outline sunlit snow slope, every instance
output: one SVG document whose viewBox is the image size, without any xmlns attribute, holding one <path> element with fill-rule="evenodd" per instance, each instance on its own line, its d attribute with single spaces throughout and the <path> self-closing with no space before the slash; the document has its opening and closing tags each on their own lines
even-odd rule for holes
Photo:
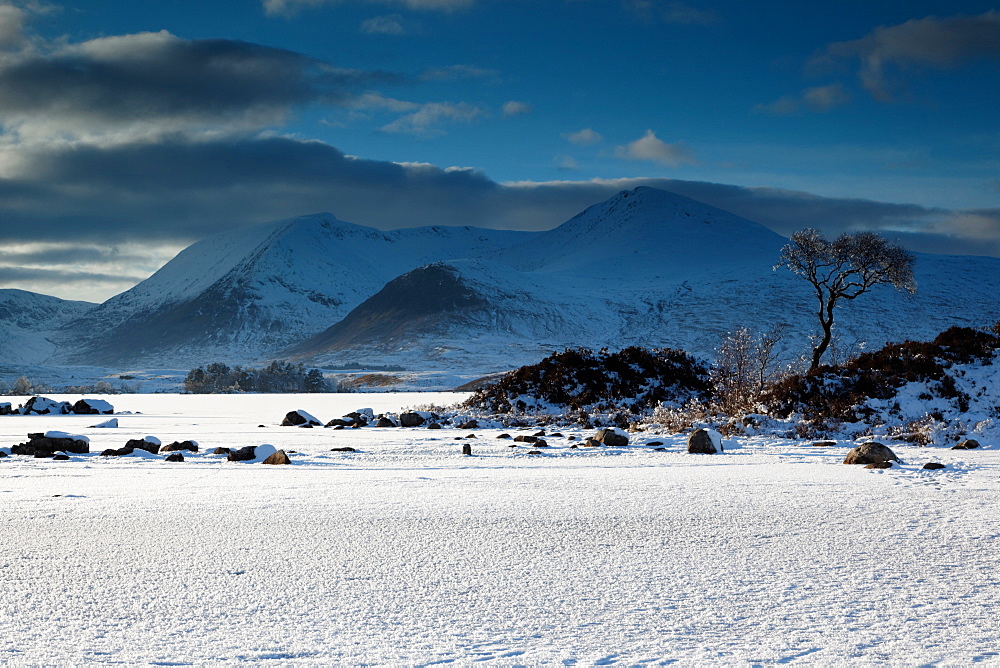
<svg viewBox="0 0 1000 668">
<path fill-rule="evenodd" d="M 74 318 L 79 318 L 97 305 L 88 302 L 70 301 L 16 289 L 0 289 L 0 364 L 8 365 L 13 364 L 21 365 L 36 364 L 50 357 L 57 347 L 51 340 L 52 332 Z"/>
<path fill-rule="evenodd" d="M 523 233 L 459 227 L 426 227 L 385 232 L 340 221 L 330 214 L 317 214 L 219 234 L 187 248 L 147 280 L 108 301 L 63 329 L 63 350 L 57 359 L 66 363 L 168 365 L 201 364 L 211 360 L 246 361 L 263 358 L 338 321 L 395 276 L 432 261 L 490 251 L 522 240 Z"/>
</svg>

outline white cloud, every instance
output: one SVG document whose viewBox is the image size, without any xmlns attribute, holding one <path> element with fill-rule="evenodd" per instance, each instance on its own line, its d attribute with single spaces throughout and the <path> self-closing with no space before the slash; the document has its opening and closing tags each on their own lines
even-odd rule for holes
<svg viewBox="0 0 1000 668">
<path fill-rule="evenodd" d="M 571 133 L 565 133 L 561 136 L 571 143 L 582 146 L 589 146 L 597 144 L 603 141 L 603 136 L 599 133 L 590 128 L 585 128 L 577 132 Z"/>
<path fill-rule="evenodd" d="M 652 130 L 647 130 L 644 136 L 623 146 L 616 146 L 615 155 L 618 159 L 637 161 L 647 161 L 665 166 L 674 167 L 684 164 L 695 164 L 695 158 L 688 148 L 682 143 L 669 144 L 659 139 Z"/>
<path fill-rule="evenodd" d="M 21 8 L 8 4 L 0 5 L 0 50 L 12 50 L 20 47 L 25 43 L 24 26 L 26 19 L 26 14 Z"/>
<path fill-rule="evenodd" d="M 571 156 L 565 155 L 558 155 L 554 157 L 554 162 L 558 170 L 563 171 L 578 171 L 580 167 L 576 159 Z"/>
<path fill-rule="evenodd" d="M 382 131 L 392 133 L 402 133 L 426 136 L 435 136 L 443 133 L 439 126 L 444 124 L 469 123 L 488 114 L 482 108 L 466 103 L 431 102 L 420 105 L 416 111 L 403 116 L 382 127 Z"/>
<path fill-rule="evenodd" d="M 506 117 L 511 117 L 530 113 L 533 109 L 533 106 L 529 103 L 511 100 L 504 103 L 502 107 L 502 114 Z"/>
<path fill-rule="evenodd" d="M 754 107 L 755 111 L 776 115 L 791 115 L 806 110 L 818 112 L 827 112 L 834 108 L 849 103 L 850 95 L 841 83 L 835 83 L 827 85 L 807 88 L 799 95 L 786 95 L 768 104 L 759 104 Z"/>
<path fill-rule="evenodd" d="M 360 28 L 362 33 L 371 34 L 396 35 L 402 35 L 406 32 L 402 23 L 402 17 L 398 14 L 391 14 L 393 15 L 379 16 L 363 21 Z"/>
</svg>

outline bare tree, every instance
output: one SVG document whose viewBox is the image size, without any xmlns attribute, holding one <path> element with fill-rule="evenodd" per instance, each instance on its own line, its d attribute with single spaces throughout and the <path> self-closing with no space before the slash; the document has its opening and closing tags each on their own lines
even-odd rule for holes
<svg viewBox="0 0 1000 668">
<path fill-rule="evenodd" d="M 775 347 L 784 336 L 784 326 L 780 325 L 765 333 L 753 333 L 744 326 L 730 332 L 723 337 L 716 351 L 716 361 L 711 370 L 711 374 L 720 406 L 725 414 L 735 416 L 753 409 L 758 401 L 766 383 L 772 380 L 776 374 L 775 364 L 777 356 Z"/>
<path fill-rule="evenodd" d="M 804 278 L 812 285 L 819 305 L 818 316 L 822 331 L 819 343 L 814 347 L 810 369 L 817 368 L 831 341 L 834 322 L 834 310 L 841 299 L 852 300 L 880 285 L 890 285 L 902 292 L 914 294 L 917 288 L 913 273 L 914 255 L 896 244 L 891 244 L 877 233 L 869 232 L 843 234 L 833 241 L 826 240 L 816 229 L 806 228 L 793 234 L 790 243 L 783 247 L 779 262 L 774 268 L 786 267 L 795 274 Z"/>
</svg>

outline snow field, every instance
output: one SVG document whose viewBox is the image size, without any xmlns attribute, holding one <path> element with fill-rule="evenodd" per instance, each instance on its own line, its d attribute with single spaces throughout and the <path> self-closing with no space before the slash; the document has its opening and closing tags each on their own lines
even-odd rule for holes
<svg viewBox="0 0 1000 668">
<path fill-rule="evenodd" d="M 145 664 L 422 665 L 443 662 L 507 665 L 764 664 L 787 663 L 999 664 L 1000 579 L 995 566 L 1000 526 L 994 508 L 1000 485 L 1000 453 L 989 444 L 973 452 L 891 445 L 906 464 L 883 472 L 840 465 L 849 443 L 827 448 L 760 438 L 726 442 L 726 455 L 698 456 L 683 453 L 683 438 L 633 434 L 630 447 L 568 449 L 566 439 L 548 438 L 551 447 L 535 457 L 495 437 L 499 429 L 475 430 L 476 440 L 454 440 L 469 430 L 278 428 L 283 413 L 300 407 L 325 421 L 364 406 L 380 412 L 456 400 L 447 395 L 121 396 L 112 401 L 119 412 L 120 429 L 87 429 L 87 416 L 0 417 L 0 446 L 20 442 L 28 431 L 56 429 L 88 434 L 95 452 L 150 434 L 164 441 L 195 439 L 203 450 L 176 464 L 154 457 L 73 456 L 69 463 L 19 457 L 0 458 L 0 501 L 5 509 L 0 544 L 0 661 L 14 665 L 105 663 Z M 292 466 L 229 463 L 205 450 L 265 443 L 295 451 Z M 949 465 L 941 472 L 919 470 L 930 459 Z M 664 453 L 640 445 L 655 438 L 666 442 Z M 459 455 L 463 443 L 472 443 L 474 457 Z M 329 452 L 347 444 L 359 453 Z"/>
</svg>

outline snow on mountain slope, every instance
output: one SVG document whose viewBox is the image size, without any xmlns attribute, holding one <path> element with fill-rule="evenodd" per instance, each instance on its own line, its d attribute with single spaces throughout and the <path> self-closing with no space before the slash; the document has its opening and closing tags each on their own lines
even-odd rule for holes
<svg viewBox="0 0 1000 668">
<path fill-rule="evenodd" d="M 789 356 L 809 350 L 809 335 L 816 331 L 814 299 L 806 282 L 787 271 L 772 269 L 786 240 L 757 224 L 686 198 L 648 188 L 638 188 L 596 205 L 558 228 L 492 254 L 489 260 L 460 261 L 418 270 L 396 280 L 333 327 L 289 351 L 310 363 L 332 365 L 355 363 L 443 368 L 460 366 L 490 372 L 533 362 L 557 349 L 574 346 L 621 348 L 628 345 L 677 347 L 710 358 L 724 333 L 742 325 L 763 332 L 778 324 L 788 327 L 784 347 Z M 1000 304 L 995 296 L 1000 285 L 1000 259 L 918 255 L 915 272 L 921 289 L 912 299 L 884 286 L 838 309 L 836 330 L 844 347 L 933 336 L 951 325 L 985 325 L 1000 320 Z"/>
<path fill-rule="evenodd" d="M 97 305 L 88 302 L 70 301 L 16 289 L 0 289 L 0 363 L 26 365 L 38 363 L 52 355 L 56 346 L 51 340 L 53 332 L 70 320 L 80 317 Z"/>
<path fill-rule="evenodd" d="M 316 214 L 217 235 L 189 247 L 147 280 L 108 301 L 63 329 L 61 361 L 94 364 L 199 364 L 213 359 L 243 361 L 262 358 L 335 322 L 395 276 L 432 261 L 487 252 L 523 240 L 524 233 L 457 227 L 426 227 L 385 232 L 340 221 L 330 214 Z"/>
</svg>

